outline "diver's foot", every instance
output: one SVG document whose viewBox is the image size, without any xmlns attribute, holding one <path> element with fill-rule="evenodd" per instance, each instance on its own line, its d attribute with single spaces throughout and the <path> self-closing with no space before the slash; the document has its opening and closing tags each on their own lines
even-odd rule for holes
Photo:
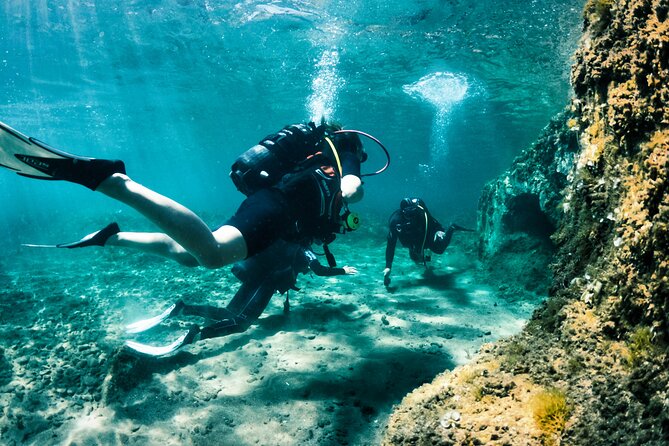
<svg viewBox="0 0 669 446">
<path fill-rule="evenodd" d="M 142 333 L 157 326 L 167 319 L 180 314 L 185 306 L 184 302 L 182 300 L 178 300 L 159 315 L 154 317 L 140 320 L 126 326 L 126 332 L 130 334 Z"/>
<path fill-rule="evenodd" d="M 477 231 L 474 229 L 466 228 L 456 224 L 451 224 L 450 227 L 455 231 L 475 232 Z"/>
<path fill-rule="evenodd" d="M 104 246 L 111 236 L 119 233 L 120 229 L 117 223 L 113 222 L 102 229 L 86 236 L 80 240 L 75 242 L 55 245 L 59 248 L 79 248 L 93 246 Z"/>
<path fill-rule="evenodd" d="M 156 357 L 163 357 L 173 354 L 186 345 L 194 343 L 201 339 L 201 330 L 199 326 L 193 325 L 189 330 L 189 331 L 182 335 L 176 340 L 169 345 L 161 346 L 156 346 L 140 343 L 130 340 L 125 341 L 125 346 L 129 352 L 143 356 Z"/>
<path fill-rule="evenodd" d="M 175 302 L 175 303 L 172 308 L 167 317 L 174 317 L 180 315 L 183 310 L 185 306 L 185 303 L 180 299 Z"/>
<path fill-rule="evenodd" d="M 196 325 L 192 325 L 182 343 L 182 345 L 186 345 L 194 343 L 203 338 L 201 336 L 201 331 L 202 331 L 199 326 Z"/>
<path fill-rule="evenodd" d="M 122 160 L 112 160 L 81 157 L 60 152 L 59 153 L 63 158 L 53 158 L 41 157 L 19 154 L 15 154 L 16 158 L 31 167 L 47 175 L 49 178 L 39 177 L 43 179 L 62 180 L 80 184 L 92 190 L 96 190 L 103 181 L 115 173 L 126 173 L 125 166 Z"/>
</svg>

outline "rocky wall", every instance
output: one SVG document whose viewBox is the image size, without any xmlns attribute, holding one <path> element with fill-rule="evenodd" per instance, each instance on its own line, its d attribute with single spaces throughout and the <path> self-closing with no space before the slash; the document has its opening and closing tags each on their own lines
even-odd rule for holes
<svg viewBox="0 0 669 446">
<path fill-rule="evenodd" d="M 578 147 L 576 120 L 571 112 L 565 112 L 552 120 L 532 147 L 517 158 L 510 169 L 503 175 L 485 185 L 480 198 L 478 208 L 479 256 L 485 259 L 489 258 L 508 248 L 522 238 L 529 237 L 539 242 L 552 244 L 550 237 L 554 232 L 562 217 L 561 203 L 562 199 L 561 192 L 567 185 L 567 178 L 574 164 Z"/>
<path fill-rule="evenodd" d="M 526 293 L 546 294 L 550 287 L 551 277 L 549 269 L 555 250 L 552 238 L 563 214 L 561 207 L 561 192 L 567 185 L 568 176 L 574 165 L 578 148 L 577 121 L 571 112 L 566 111 L 553 119 L 530 149 L 523 152 L 504 175 L 485 185 L 480 198 L 478 209 L 479 257 L 484 260 L 483 267 L 488 281 L 502 290 L 517 294 L 516 299 L 523 299 Z M 509 277 L 517 277 L 516 281 L 509 281 Z M 525 271 L 519 277 L 517 271 Z"/>
</svg>

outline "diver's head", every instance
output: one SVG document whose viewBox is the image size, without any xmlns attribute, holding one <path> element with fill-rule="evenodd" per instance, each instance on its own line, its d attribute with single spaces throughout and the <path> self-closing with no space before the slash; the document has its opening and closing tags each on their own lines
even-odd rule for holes
<svg viewBox="0 0 669 446">
<path fill-rule="evenodd" d="M 343 129 L 342 125 L 334 121 L 328 122 L 323 118 L 321 121 L 320 125 L 325 127 L 325 131 L 331 140 L 340 156 L 345 153 L 350 153 L 355 154 L 359 162 L 365 162 L 368 156 L 364 149 L 361 141 L 357 133 Z"/>
<path fill-rule="evenodd" d="M 368 156 L 364 149 L 361 141 L 359 137 L 356 133 L 348 132 L 343 132 L 341 133 L 337 133 L 332 136 L 332 140 L 339 153 L 351 153 L 355 154 L 361 163 L 366 161 Z"/>
<path fill-rule="evenodd" d="M 425 209 L 426 207 L 424 202 L 421 198 L 415 197 L 408 197 L 403 199 L 402 199 L 400 203 L 400 209 L 403 210 L 408 207 L 414 207 L 419 206 Z"/>
</svg>

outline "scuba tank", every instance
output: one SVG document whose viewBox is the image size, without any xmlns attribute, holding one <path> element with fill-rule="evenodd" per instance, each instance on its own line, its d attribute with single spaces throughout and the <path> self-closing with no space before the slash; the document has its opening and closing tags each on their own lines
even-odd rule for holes
<svg viewBox="0 0 669 446">
<path fill-rule="evenodd" d="M 276 133 L 268 136 L 239 156 L 231 168 L 230 177 L 239 191 L 248 196 L 261 189 L 273 186 L 279 182 L 283 176 L 292 171 L 303 161 L 318 150 L 319 145 L 325 136 L 327 125 L 316 126 L 313 122 L 306 124 L 296 124 L 288 126 Z"/>
</svg>

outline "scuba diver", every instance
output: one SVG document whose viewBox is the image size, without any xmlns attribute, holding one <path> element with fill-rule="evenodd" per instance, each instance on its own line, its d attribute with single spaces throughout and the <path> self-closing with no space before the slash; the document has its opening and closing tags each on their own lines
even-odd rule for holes
<svg viewBox="0 0 669 446">
<path fill-rule="evenodd" d="M 338 234 L 354 230 L 359 224 L 358 216 L 348 210 L 348 204 L 360 201 L 364 193 L 361 177 L 376 175 L 386 170 L 390 163 L 389 152 L 377 138 L 357 130 L 349 130 L 322 120 L 319 126 L 312 122 L 287 126 L 278 132 L 268 136 L 238 157 L 232 166 L 230 176 L 237 188 L 246 196 L 233 216 L 213 232 L 194 211 L 134 181 L 127 175 L 123 161 L 82 157 L 58 150 L 0 123 L 0 165 L 26 177 L 47 180 L 61 180 L 76 183 L 130 206 L 159 227 L 163 232 L 122 232 L 116 222 L 73 243 L 50 245 L 26 245 L 36 247 L 77 248 L 93 246 L 121 246 L 163 256 L 186 266 L 201 266 L 213 269 L 246 260 L 234 270 L 243 283 L 226 309 L 176 304 L 169 311 L 130 328 L 141 332 L 180 312 L 218 319 L 216 324 L 191 330 L 166 349 L 176 349 L 199 338 L 219 336 L 243 330 L 261 314 L 274 292 L 287 290 L 294 285 L 297 273 L 305 271 L 304 262 L 317 274 L 353 274 L 358 271 L 350 267 L 338 269 L 328 246 Z M 377 172 L 361 174 L 361 165 L 367 158 L 358 134 L 375 141 L 386 153 L 387 163 Z M 285 247 L 286 241 L 302 247 L 321 243 L 330 268 L 321 268 L 310 250 L 301 247 L 301 255 Z M 284 250 L 282 261 L 272 249 L 262 257 L 263 252 L 274 245 Z M 146 346 L 128 341 L 127 345 L 140 351 Z M 148 346 L 150 354 L 166 350 Z"/>
<path fill-rule="evenodd" d="M 384 285 L 388 287 L 391 281 L 390 277 L 397 240 L 405 247 L 409 249 L 410 258 L 417 263 L 421 263 L 426 266 L 431 257 L 428 250 L 437 254 L 442 254 L 448 246 L 455 231 L 463 231 L 474 232 L 474 230 L 465 228 L 453 223 L 446 229 L 432 216 L 422 199 L 412 197 L 402 199 L 398 210 L 394 211 L 389 220 L 389 229 L 385 254 Z"/>
<path fill-rule="evenodd" d="M 347 205 L 359 201 L 363 195 L 360 166 L 367 158 L 358 134 L 370 137 L 385 149 L 375 138 L 355 130 L 346 130 L 322 120 L 319 125 L 312 123 L 291 125 L 265 138 L 238 158 L 232 166 L 230 175 L 237 188 L 247 196 L 233 216 L 213 232 L 199 216 L 182 205 L 132 180 L 127 174 L 123 161 L 83 157 L 60 151 L 0 123 L 0 165 L 26 177 L 50 180 L 64 180 L 82 185 L 132 207 L 159 227 L 163 233 L 121 232 L 115 223 L 74 243 L 56 245 L 28 245 L 73 248 L 92 246 L 118 246 L 132 248 L 166 257 L 187 266 L 200 266 L 215 269 L 252 257 L 266 249 L 279 239 L 303 243 L 322 242 L 325 248 L 337 235 L 351 229 L 348 223 L 352 218 Z"/>
<path fill-rule="evenodd" d="M 288 293 L 290 289 L 298 290 L 295 286 L 298 274 L 305 274 L 310 270 L 319 276 L 353 275 L 358 273 L 354 267 L 346 266 L 340 268 L 323 266 L 310 248 L 299 244 L 279 240 L 262 252 L 233 266 L 232 273 L 243 283 L 225 309 L 208 305 L 191 305 L 179 300 L 157 317 L 139 321 L 127 326 L 126 331 L 130 334 L 142 333 L 156 326 L 166 319 L 180 315 L 197 316 L 216 322 L 202 327 L 194 325 L 174 342 L 166 346 L 159 347 L 126 340 L 126 346 L 133 352 L 151 356 L 162 356 L 170 354 L 182 347 L 198 340 L 224 336 L 245 331 L 263 312 L 275 292 L 286 295 L 283 312 L 287 313 L 289 308 Z"/>
</svg>

